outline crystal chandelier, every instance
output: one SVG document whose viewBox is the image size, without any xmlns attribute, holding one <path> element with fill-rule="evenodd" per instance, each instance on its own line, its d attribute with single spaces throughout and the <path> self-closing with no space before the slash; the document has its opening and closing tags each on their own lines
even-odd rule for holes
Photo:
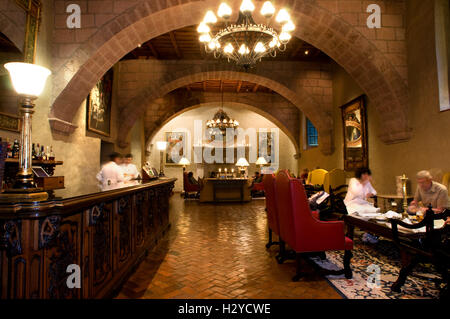
<svg viewBox="0 0 450 319">
<path fill-rule="evenodd" d="M 215 58 L 226 58 L 229 63 L 232 59 L 237 65 L 248 69 L 252 67 L 264 57 L 276 57 L 277 51 L 284 52 L 287 44 L 291 38 L 290 32 L 294 30 L 295 26 L 291 20 L 289 14 L 286 9 L 280 9 L 274 20 L 281 25 L 281 32 L 279 35 L 270 25 L 272 19 L 275 14 L 275 8 L 270 1 L 265 1 L 259 13 L 266 18 L 266 24 L 256 24 L 253 19 L 252 12 L 256 9 L 251 0 L 243 0 L 240 9 L 238 19 L 234 24 L 229 22 L 232 12 L 232 8 L 225 3 L 220 4 L 217 12 L 217 16 L 225 21 L 225 27 L 215 34 L 212 33 L 210 26 L 214 25 L 218 20 L 213 11 L 209 10 L 206 14 L 203 21 L 199 24 L 197 30 L 200 35 L 199 41 L 204 43 L 206 52 L 213 53 Z"/>
<path fill-rule="evenodd" d="M 231 119 L 223 109 L 219 109 L 215 114 L 212 120 L 207 121 L 206 126 L 210 129 L 217 128 L 224 132 L 228 128 L 237 128 L 239 124 L 240 123 L 236 120 Z"/>
<path fill-rule="evenodd" d="M 223 111 L 223 92 L 222 90 L 221 103 L 221 107 L 215 114 L 213 118 L 213 119 L 207 121 L 206 126 L 210 131 L 211 132 L 214 128 L 218 128 L 222 133 L 223 134 L 225 133 L 227 128 L 231 128 L 234 129 L 238 127 L 240 123 L 236 120 L 234 120 L 228 116 L 226 112 Z"/>
</svg>

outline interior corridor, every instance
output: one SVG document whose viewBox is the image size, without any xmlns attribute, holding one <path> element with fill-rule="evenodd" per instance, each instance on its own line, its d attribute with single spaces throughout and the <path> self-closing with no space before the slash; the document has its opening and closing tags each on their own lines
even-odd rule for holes
<svg viewBox="0 0 450 319">
<path fill-rule="evenodd" d="M 278 248 L 274 245 L 267 251 L 265 247 L 268 236 L 264 200 L 254 200 L 247 204 L 203 204 L 193 200 L 184 201 L 178 193 L 171 197 L 170 212 L 172 226 L 169 233 L 145 259 L 125 284 L 116 298 L 273 298 L 342 298 L 325 280 L 311 269 L 304 269 L 311 274 L 297 282 L 292 282 L 291 278 L 295 273 L 295 263 L 292 259 L 279 266 L 275 259 Z"/>
</svg>

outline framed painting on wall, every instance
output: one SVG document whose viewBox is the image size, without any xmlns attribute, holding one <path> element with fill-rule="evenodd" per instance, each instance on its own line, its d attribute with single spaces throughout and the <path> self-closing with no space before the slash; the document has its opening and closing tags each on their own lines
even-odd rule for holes
<svg viewBox="0 0 450 319">
<path fill-rule="evenodd" d="M 270 131 L 258 131 L 257 136 L 257 141 L 258 145 L 257 152 L 257 157 L 264 157 L 267 162 L 272 164 L 276 162 L 276 153 L 275 155 L 276 149 L 277 137 L 276 132 Z"/>
<path fill-rule="evenodd" d="M 20 131 L 20 118 L 17 116 L 4 113 L 0 112 L 0 129 L 2 130 L 6 130 L 19 133 Z"/>
<path fill-rule="evenodd" d="M 24 62 L 29 63 L 34 63 L 35 59 L 36 51 L 37 38 L 41 16 L 41 2 L 38 0 L 16 0 L 16 3 L 25 10 L 26 14 L 26 29 L 24 45 Z"/>
<path fill-rule="evenodd" d="M 184 155 L 187 146 L 186 139 L 186 132 L 165 132 L 165 141 L 167 142 L 167 146 L 165 156 L 165 165 L 178 165 L 179 161 Z"/>
<path fill-rule="evenodd" d="M 361 167 L 368 167 L 368 153 L 367 130 L 367 125 L 365 101 L 364 96 L 361 96 L 346 104 L 341 107 L 342 113 L 343 132 L 344 142 L 344 148 L 343 152 L 344 156 L 344 169 L 351 171 Z"/>
<path fill-rule="evenodd" d="M 87 98 L 86 105 L 87 109 L 86 113 L 87 117 L 87 130 L 99 134 L 109 137 L 111 128 L 111 113 L 112 101 L 113 79 L 113 69 L 110 69 L 96 85 L 91 91 Z"/>
</svg>

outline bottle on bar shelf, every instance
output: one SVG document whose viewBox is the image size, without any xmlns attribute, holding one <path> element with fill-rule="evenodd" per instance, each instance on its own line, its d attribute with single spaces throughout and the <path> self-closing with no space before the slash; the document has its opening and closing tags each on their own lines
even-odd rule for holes
<svg viewBox="0 0 450 319">
<path fill-rule="evenodd" d="M 7 158 L 11 158 L 13 157 L 11 143 L 9 142 L 9 138 L 7 138 Z"/>
<path fill-rule="evenodd" d="M 37 158 L 35 146 L 35 143 L 32 143 L 32 160 L 36 160 Z"/>
<path fill-rule="evenodd" d="M 18 140 L 16 139 L 14 142 L 12 150 L 12 154 L 13 158 L 19 158 L 20 148 Z"/>
<path fill-rule="evenodd" d="M 52 146 L 50 146 L 49 160 L 52 161 L 56 160 L 55 159 L 55 154 L 54 154 Z"/>
<path fill-rule="evenodd" d="M 44 147 L 45 146 L 41 145 L 40 156 L 42 161 L 45 161 L 46 160 L 46 156 Z"/>
<path fill-rule="evenodd" d="M 40 144 L 38 143 L 35 150 L 36 156 L 36 160 L 41 160 L 40 151 Z"/>
</svg>

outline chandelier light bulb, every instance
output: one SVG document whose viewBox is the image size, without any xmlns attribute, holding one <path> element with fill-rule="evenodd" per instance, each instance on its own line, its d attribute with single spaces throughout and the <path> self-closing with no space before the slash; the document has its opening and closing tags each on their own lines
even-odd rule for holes
<svg viewBox="0 0 450 319">
<path fill-rule="evenodd" d="M 266 49 L 263 43 L 262 42 L 258 42 L 255 47 L 254 51 L 258 53 L 262 53 L 266 51 Z"/>
<path fill-rule="evenodd" d="M 213 11 L 209 10 L 206 14 L 203 21 L 206 24 L 213 24 L 217 22 L 217 18 L 214 13 Z"/>
<path fill-rule="evenodd" d="M 278 13 L 276 17 L 276 20 L 277 22 L 282 24 L 290 20 L 290 16 L 286 9 L 281 9 Z"/>
<path fill-rule="evenodd" d="M 221 3 L 219 7 L 217 15 L 221 18 L 228 19 L 231 17 L 232 11 L 231 7 L 226 3 Z"/>
<path fill-rule="evenodd" d="M 251 0 L 243 0 L 243 1 L 240 7 L 240 11 L 244 13 L 249 13 L 254 11 L 255 7 L 252 2 Z"/>
<path fill-rule="evenodd" d="M 291 35 L 290 34 L 286 32 L 282 32 L 279 37 L 279 38 L 282 43 L 286 43 L 291 39 Z"/>
<path fill-rule="evenodd" d="M 269 19 L 273 16 L 275 12 L 275 8 L 270 1 L 265 1 L 263 5 L 260 12 L 261 12 L 261 16 L 262 14 L 265 18 Z"/>
<path fill-rule="evenodd" d="M 238 52 L 242 55 L 248 54 L 249 52 L 249 50 L 245 44 L 242 44 L 240 47 Z"/>
<path fill-rule="evenodd" d="M 233 53 L 234 49 L 233 45 L 230 43 L 228 43 L 224 48 L 224 53 L 229 54 Z"/>
<path fill-rule="evenodd" d="M 210 32 L 210 28 L 206 23 L 202 22 L 201 22 L 198 27 L 197 30 L 198 33 L 208 33 Z"/>
<path fill-rule="evenodd" d="M 284 24 L 282 28 L 282 32 L 290 32 L 294 30 L 295 30 L 295 26 L 291 20 L 290 20 Z"/>
<path fill-rule="evenodd" d="M 202 34 L 199 38 L 199 41 L 203 43 L 210 42 L 211 40 L 211 38 L 209 34 L 205 33 L 206 34 Z"/>
<path fill-rule="evenodd" d="M 216 47 L 216 43 L 213 41 L 212 41 L 208 43 L 208 46 L 210 50 L 214 50 Z"/>
</svg>

